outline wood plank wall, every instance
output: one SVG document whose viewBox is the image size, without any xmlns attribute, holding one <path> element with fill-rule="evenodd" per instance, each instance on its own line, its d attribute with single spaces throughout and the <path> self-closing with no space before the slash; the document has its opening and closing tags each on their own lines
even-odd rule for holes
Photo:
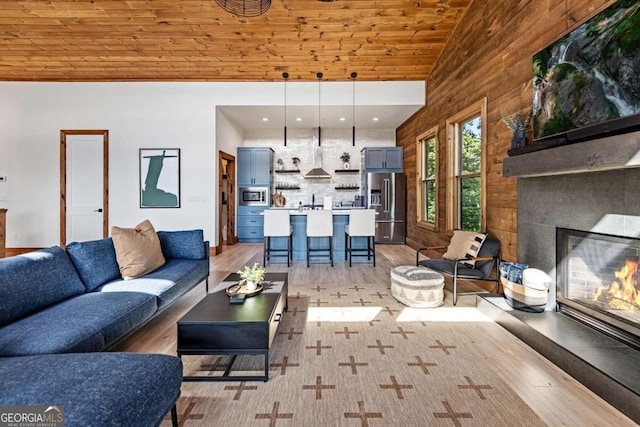
<svg viewBox="0 0 640 427">
<path fill-rule="evenodd" d="M 486 96 L 488 104 L 487 117 L 487 207 L 486 216 L 487 232 L 502 242 L 502 259 L 515 262 L 517 255 L 517 179 L 502 177 L 502 161 L 507 156 L 512 134 L 500 120 L 504 110 L 529 112 L 532 104 L 532 56 L 542 49 L 615 1 L 599 0 L 511 0 L 493 1 L 475 0 L 458 26 L 427 80 L 427 104 L 397 130 L 397 144 L 404 146 L 404 160 L 408 191 L 407 198 L 408 244 L 415 247 L 422 246 L 446 245 L 450 238 L 446 228 L 446 119 Z M 435 126 L 439 126 L 439 157 L 438 217 L 437 230 L 431 231 L 416 225 L 416 137 Z M 528 140 L 533 134 L 529 128 Z"/>
</svg>

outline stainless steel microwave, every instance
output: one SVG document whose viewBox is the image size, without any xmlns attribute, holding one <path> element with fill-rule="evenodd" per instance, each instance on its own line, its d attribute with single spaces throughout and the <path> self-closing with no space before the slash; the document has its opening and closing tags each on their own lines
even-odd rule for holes
<svg viewBox="0 0 640 427">
<path fill-rule="evenodd" d="M 268 187 L 239 187 L 239 195 L 240 205 L 249 206 L 268 206 Z"/>
</svg>

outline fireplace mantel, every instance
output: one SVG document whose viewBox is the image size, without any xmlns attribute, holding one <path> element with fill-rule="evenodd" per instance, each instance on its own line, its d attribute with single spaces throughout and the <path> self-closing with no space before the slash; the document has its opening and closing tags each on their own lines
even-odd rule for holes
<svg viewBox="0 0 640 427">
<path fill-rule="evenodd" d="M 566 174 L 602 171 L 608 170 L 640 167 L 640 131 L 602 138 L 523 154 L 505 158 L 503 162 L 503 176 L 522 178 Z"/>
</svg>

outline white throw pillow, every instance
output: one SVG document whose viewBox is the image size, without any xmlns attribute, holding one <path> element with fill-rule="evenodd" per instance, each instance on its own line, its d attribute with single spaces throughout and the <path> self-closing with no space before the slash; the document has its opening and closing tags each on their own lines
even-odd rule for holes
<svg viewBox="0 0 640 427">
<path fill-rule="evenodd" d="M 476 257 L 483 243 L 486 238 L 486 234 L 469 231 L 459 230 L 455 230 L 447 250 L 443 256 L 443 258 L 451 260 L 456 260 Z M 475 261 L 467 261 L 463 263 L 473 268 L 475 265 Z"/>
</svg>

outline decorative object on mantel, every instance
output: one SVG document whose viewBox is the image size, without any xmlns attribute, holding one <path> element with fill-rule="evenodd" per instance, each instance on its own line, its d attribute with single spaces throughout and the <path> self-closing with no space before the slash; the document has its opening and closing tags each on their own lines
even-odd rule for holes
<svg viewBox="0 0 640 427">
<path fill-rule="evenodd" d="M 237 16 L 248 17 L 255 17 L 263 14 L 269 10 L 271 4 L 271 0 L 215 0 L 217 4 L 225 10 Z"/>
<path fill-rule="evenodd" d="M 280 170 L 280 171 L 284 169 L 284 161 L 280 158 L 279 158 L 276 163 L 277 163 L 277 169 Z"/>
<path fill-rule="evenodd" d="M 523 118 L 522 112 L 518 112 L 512 116 L 507 108 L 505 109 L 506 113 L 502 118 L 503 123 L 513 132 L 513 136 L 511 145 L 511 149 L 519 149 L 523 148 L 527 145 L 527 141 L 525 133 L 530 123 L 532 116 L 532 110 Z"/>
<path fill-rule="evenodd" d="M 343 166 L 345 170 L 351 169 L 350 168 L 350 163 L 349 165 L 350 158 L 350 154 L 347 152 L 343 152 L 340 158 L 343 162 Z"/>
<path fill-rule="evenodd" d="M 291 159 L 296 170 L 299 170 L 299 165 L 301 162 L 299 158 L 298 157 L 294 157 Z"/>
</svg>

